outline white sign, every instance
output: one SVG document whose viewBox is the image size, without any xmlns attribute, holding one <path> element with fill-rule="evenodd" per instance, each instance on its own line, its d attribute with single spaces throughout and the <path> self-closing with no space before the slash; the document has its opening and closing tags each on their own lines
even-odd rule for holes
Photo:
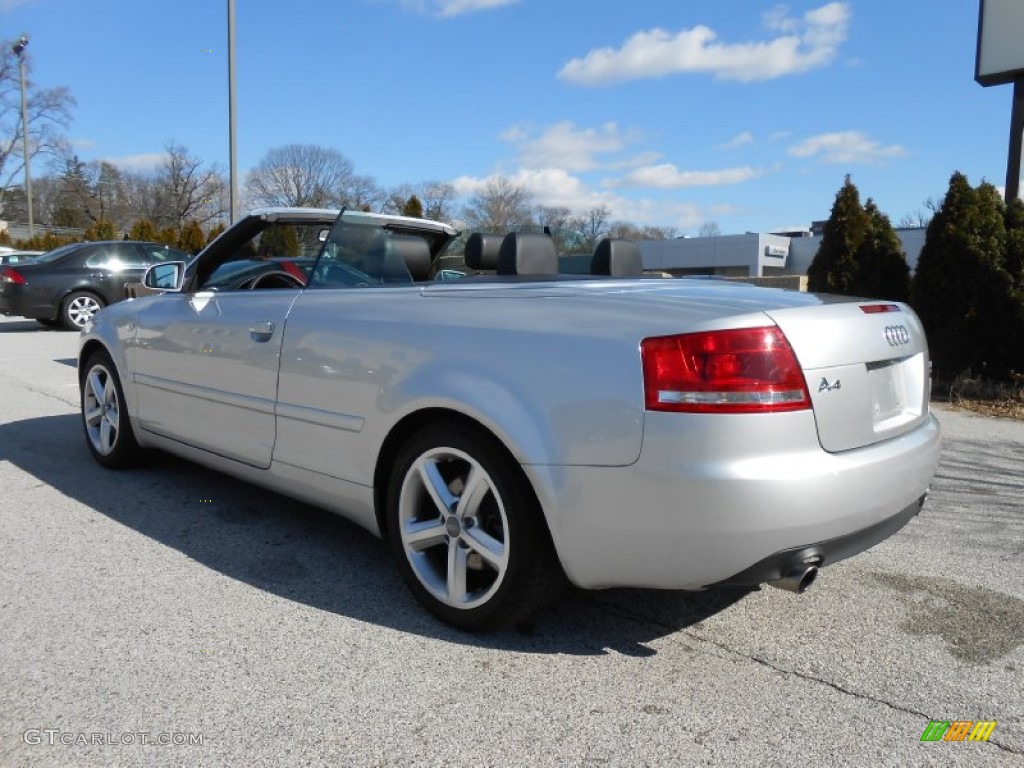
<svg viewBox="0 0 1024 768">
<path fill-rule="evenodd" d="M 985 86 L 1012 82 L 1018 76 L 1024 75 L 1024 3 L 1019 0 L 980 0 L 978 38 L 975 80 Z"/>
</svg>

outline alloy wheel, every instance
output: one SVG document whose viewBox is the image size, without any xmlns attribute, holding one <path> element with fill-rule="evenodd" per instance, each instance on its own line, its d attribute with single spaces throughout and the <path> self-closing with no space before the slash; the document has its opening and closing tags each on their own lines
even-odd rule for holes
<svg viewBox="0 0 1024 768">
<path fill-rule="evenodd" d="M 107 456 L 115 449 L 120 431 L 120 404 L 114 380 L 105 366 L 98 364 L 93 366 L 87 375 L 84 384 L 83 413 L 88 437 L 93 447 L 100 455 Z"/>
<path fill-rule="evenodd" d="M 71 299 L 68 304 L 66 312 L 68 317 L 73 324 L 80 328 L 86 324 L 102 307 L 99 301 L 93 297 L 88 295 L 78 295 Z"/>
<path fill-rule="evenodd" d="M 403 550 L 417 580 L 438 601 L 453 608 L 470 609 L 484 604 L 498 591 L 507 573 L 509 562 L 508 518 L 502 498 L 494 482 L 478 461 L 465 452 L 450 447 L 435 447 L 421 454 L 410 466 L 403 480 L 398 504 L 399 532 Z"/>
</svg>

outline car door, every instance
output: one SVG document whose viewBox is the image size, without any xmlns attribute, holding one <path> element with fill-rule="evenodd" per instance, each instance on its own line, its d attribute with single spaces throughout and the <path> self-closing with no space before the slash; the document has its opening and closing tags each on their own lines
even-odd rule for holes
<svg viewBox="0 0 1024 768">
<path fill-rule="evenodd" d="M 426 239 L 411 232 L 403 234 L 370 218 L 362 218 L 352 211 L 334 225 L 306 288 L 291 310 L 282 355 L 277 408 L 277 437 L 273 460 L 343 480 L 367 485 L 372 483 L 372 467 L 382 420 L 374 417 L 390 409 L 387 395 L 410 368 L 423 364 L 426 352 L 408 339 L 409 307 L 419 300 L 420 285 L 414 284 L 407 264 L 429 262 L 430 254 Z"/>
<path fill-rule="evenodd" d="M 150 262 L 143 251 L 134 243 L 129 242 L 121 243 L 112 242 L 98 244 L 85 260 L 84 265 L 88 270 L 88 280 L 106 303 L 114 303 L 124 298 L 124 283 L 140 280 Z"/>
<path fill-rule="evenodd" d="M 204 251 L 189 266 L 191 276 L 185 290 L 140 299 L 131 366 L 139 398 L 137 421 L 142 428 L 258 468 L 269 468 L 276 434 L 274 411 L 280 354 L 286 318 L 306 280 L 287 274 L 280 261 L 287 258 L 311 259 L 321 247 L 319 236 L 325 222 L 318 220 L 293 222 L 275 216 L 252 215 L 238 224 Z"/>
<path fill-rule="evenodd" d="M 134 379 L 138 394 L 138 424 L 143 428 L 202 449 L 261 468 L 269 467 L 275 436 L 274 408 L 282 336 L 288 311 L 300 289 L 277 289 L 270 290 L 198 291 L 191 293 L 173 293 L 144 299 L 150 304 L 137 315 L 136 344 L 134 352 Z"/>
</svg>

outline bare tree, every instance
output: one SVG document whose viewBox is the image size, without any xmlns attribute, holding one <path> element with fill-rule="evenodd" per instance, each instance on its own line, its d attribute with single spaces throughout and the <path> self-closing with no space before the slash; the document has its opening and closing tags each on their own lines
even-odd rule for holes
<svg viewBox="0 0 1024 768">
<path fill-rule="evenodd" d="M 449 183 L 437 181 L 428 181 L 421 185 L 418 196 L 423 203 L 425 218 L 445 222 L 450 221 L 454 216 L 453 204 L 457 196 L 455 188 Z"/>
<path fill-rule="evenodd" d="M 708 220 L 699 225 L 698 232 L 698 237 L 716 237 L 721 236 L 722 232 L 717 222 L 712 220 Z"/>
<path fill-rule="evenodd" d="M 563 254 L 588 250 L 582 241 L 580 235 L 576 228 L 576 221 L 572 216 L 571 210 L 564 206 L 537 206 L 535 214 L 537 223 L 547 231 L 554 241 L 558 252 Z"/>
<path fill-rule="evenodd" d="M 108 220 L 113 218 L 116 201 L 123 196 L 123 190 L 118 189 L 122 182 L 119 171 L 111 164 L 98 161 L 84 162 L 76 154 L 66 154 L 63 159 L 63 168 L 59 177 L 58 205 L 60 224 L 71 226 L 89 226 L 102 219 Z"/>
<path fill-rule="evenodd" d="M 583 241 L 586 248 L 593 249 L 602 238 L 607 235 L 611 211 L 606 205 L 593 207 L 574 219 L 573 227 L 579 234 Z"/>
<path fill-rule="evenodd" d="M 924 210 L 918 209 L 909 214 L 905 214 L 899 221 L 896 226 L 906 228 L 923 228 L 927 227 L 933 216 L 940 210 L 943 200 L 940 198 L 932 196 L 927 198 L 923 202 Z"/>
<path fill-rule="evenodd" d="M 335 150 L 317 145 L 291 144 L 269 150 L 256 167 L 247 175 L 246 186 L 248 195 L 256 203 L 270 206 L 335 207 L 356 202 L 345 198 L 352 195 L 355 177 L 353 165 L 344 155 Z"/>
<path fill-rule="evenodd" d="M 898 220 L 897 227 L 902 228 L 926 228 L 932 217 L 932 214 L 919 209 L 913 212 L 905 215 Z"/>
<path fill-rule="evenodd" d="M 658 240 L 671 239 L 677 237 L 677 230 L 673 227 L 661 227 L 653 225 L 637 225 L 632 222 L 619 220 L 612 223 L 609 227 L 608 236 L 615 238 L 635 240 Z"/>
<path fill-rule="evenodd" d="M 420 184 L 404 183 L 390 189 L 386 194 L 381 206 L 382 212 L 399 214 L 409 199 L 414 196 L 422 202 L 424 218 L 446 222 L 454 218 L 453 204 L 457 196 L 455 189 L 451 184 L 437 181 L 430 181 Z"/>
<path fill-rule="evenodd" d="M 464 211 L 464 218 L 471 229 L 486 232 L 507 232 L 531 223 L 532 197 L 525 188 L 515 184 L 503 176 L 497 176 L 486 183 L 483 189 L 473 196 Z"/>
<path fill-rule="evenodd" d="M 15 178 L 24 169 L 20 74 L 18 58 L 6 43 L 0 55 L 0 211 L 2 211 L 4 194 Z M 67 87 L 38 89 L 27 75 L 26 79 L 27 107 L 30 141 L 29 153 L 30 157 L 59 151 L 66 143 L 60 130 L 70 123 L 72 109 L 76 102 Z M 30 70 L 30 65 L 26 62 L 26 69 Z"/>
<path fill-rule="evenodd" d="M 125 190 L 125 195 L 128 202 L 128 211 L 132 224 L 140 220 L 146 220 L 155 225 L 158 221 L 163 219 L 160 196 L 156 181 L 152 174 L 145 174 L 133 173 L 124 175 L 123 181 Z"/>
<path fill-rule="evenodd" d="M 184 146 L 171 142 L 166 145 L 166 156 L 155 176 L 159 214 L 153 221 L 180 229 L 189 219 L 204 224 L 222 216 L 226 210 L 223 205 L 226 183 L 222 174 L 214 167 L 204 167 L 202 160 L 191 154 Z"/>
<path fill-rule="evenodd" d="M 571 224 L 573 223 L 571 210 L 567 207 L 563 206 L 542 206 L 537 206 L 535 214 L 537 222 L 540 226 L 551 228 L 551 230 L 560 229 L 569 229 Z"/>
<path fill-rule="evenodd" d="M 338 191 L 336 200 L 333 204 L 337 206 L 367 211 L 381 210 L 384 206 L 386 201 L 386 194 L 371 176 L 358 175 L 352 174 Z"/>
<path fill-rule="evenodd" d="M 383 213 L 395 214 L 399 214 L 410 197 L 418 194 L 419 190 L 417 186 L 409 183 L 403 183 L 388 190 L 385 194 L 381 209 Z"/>
</svg>

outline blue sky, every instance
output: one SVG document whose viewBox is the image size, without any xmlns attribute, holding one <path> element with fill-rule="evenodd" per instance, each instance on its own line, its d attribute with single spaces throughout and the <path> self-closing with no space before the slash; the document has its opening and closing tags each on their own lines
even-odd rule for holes
<svg viewBox="0 0 1024 768">
<path fill-rule="evenodd" d="M 236 0 L 238 160 L 242 173 L 273 146 L 310 142 L 336 148 L 384 187 L 435 180 L 450 181 L 467 196 L 496 173 L 529 187 L 538 203 L 581 210 L 607 204 L 615 218 L 695 232 L 702 221 L 714 220 L 724 233 L 800 227 L 826 217 L 845 173 L 895 221 L 924 207 L 924 199 L 942 195 L 953 170 L 1004 184 L 1012 86 L 982 87 L 973 82 L 978 6 L 973 0 L 860 0 L 775 3 L 752 0 L 632 0 L 628 3 L 571 0 Z M 151 168 L 168 140 L 182 144 L 207 161 L 228 167 L 226 0 L 0 0 L 0 29 L 7 40 L 28 32 L 34 80 L 44 86 L 68 85 L 78 102 L 68 134 L 82 159 L 109 159 L 131 169 Z"/>
</svg>

